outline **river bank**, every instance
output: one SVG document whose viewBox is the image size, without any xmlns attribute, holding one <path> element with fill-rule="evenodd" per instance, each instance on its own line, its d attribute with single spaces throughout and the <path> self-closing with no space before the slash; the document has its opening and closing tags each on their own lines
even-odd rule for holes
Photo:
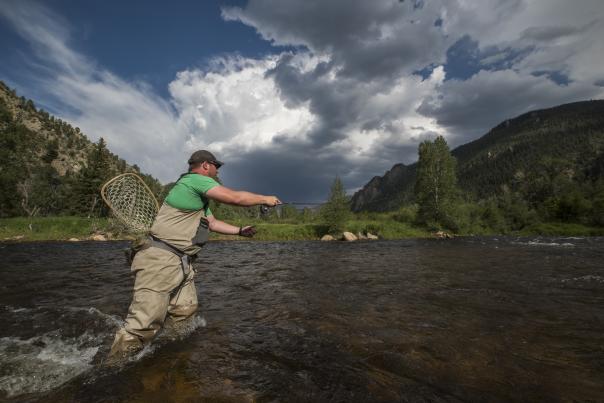
<svg viewBox="0 0 604 403">
<path fill-rule="evenodd" d="M 133 238 L 119 222 L 111 218 L 92 218 L 68 216 L 66 217 L 17 217 L 0 219 L 0 242 L 56 241 L 61 240 L 127 240 Z M 325 226 L 319 223 L 268 222 L 253 220 L 245 222 L 232 221 L 233 225 L 255 225 L 258 232 L 254 239 L 265 241 L 298 240 L 318 240 L 327 232 Z M 425 238 L 434 236 L 434 232 L 409 223 L 392 220 L 386 216 L 375 219 L 354 219 L 347 221 L 346 230 L 355 234 L 371 232 L 383 239 Z M 510 235 L 527 236 L 604 236 L 604 228 L 571 223 L 538 223 Z M 456 234 L 461 236 L 484 235 L 500 235 L 484 230 Z M 217 240 L 242 239 L 237 237 L 216 234 L 212 234 L 210 239 Z"/>
</svg>

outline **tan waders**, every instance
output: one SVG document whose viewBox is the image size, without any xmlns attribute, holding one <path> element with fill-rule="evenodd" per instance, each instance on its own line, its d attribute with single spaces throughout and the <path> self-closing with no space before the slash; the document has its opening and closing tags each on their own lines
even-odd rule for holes
<svg viewBox="0 0 604 403">
<path fill-rule="evenodd" d="M 196 312 L 198 303 L 194 280 L 194 271 L 190 263 L 183 267 L 180 257 L 170 251 L 154 247 L 150 247 L 137 253 L 134 258 L 131 269 L 135 276 L 134 292 L 133 299 L 126 318 L 124 327 L 117 331 L 109 356 L 113 358 L 124 357 L 140 350 L 143 346 L 151 341 L 162 326 L 167 315 L 172 321 L 180 321 L 186 319 Z"/>
</svg>

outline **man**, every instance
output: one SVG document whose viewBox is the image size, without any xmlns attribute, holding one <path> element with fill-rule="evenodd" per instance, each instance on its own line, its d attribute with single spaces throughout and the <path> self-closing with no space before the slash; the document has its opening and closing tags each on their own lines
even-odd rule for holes
<svg viewBox="0 0 604 403">
<path fill-rule="evenodd" d="M 196 255 L 207 240 L 208 230 L 224 234 L 252 237 L 256 232 L 252 226 L 237 227 L 221 221 L 214 217 L 208 205 L 210 199 L 223 203 L 241 206 L 265 205 L 274 206 L 281 203 L 277 197 L 232 190 L 219 184 L 216 180 L 218 169 L 224 164 L 217 160 L 213 154 L 205 150 L 200 150 L 193 153 L 188 161 L 189 171 L 181 176 L 168 194 L 155 219 L 150 231 L 150 239 L 142 250 L 137 253 L 132 262 L 131 269 L 135 276 L 134 293 L 124 327 L 117 331 L 109 356 L 113 358 L 122 357 L 140 350 L 146 344 L 150 342 L 163 325 L 166 315 L 172 322 L 179 322 L 193 315 L 199 307 L 194 281 L 194 272 L 189 258 Z"/>
</svg>

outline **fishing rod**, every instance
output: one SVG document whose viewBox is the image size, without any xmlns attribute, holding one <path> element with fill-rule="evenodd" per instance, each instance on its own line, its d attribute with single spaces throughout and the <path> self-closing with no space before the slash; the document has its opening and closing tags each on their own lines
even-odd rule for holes
<svg viewBox="0 0 604 403">
<path fill-rule="evenodd" d="M 320 205 L 326 203 L 324 202 L 283 202 L 279 205 Z"/>
<path fill-rule="evenodd" d="M 262 205 L 260 206 L 260 210 L 262 214 L 267 214 L 270 210 L 279 206 L 288 205 L 296 205 L 311 206 L 311 205 L 315 206 L 324 204 L 326 202 L 297 202 L 293 201 L 295 202 L 283 202 L 280 204 L 274 206 Z"/>
</svg>

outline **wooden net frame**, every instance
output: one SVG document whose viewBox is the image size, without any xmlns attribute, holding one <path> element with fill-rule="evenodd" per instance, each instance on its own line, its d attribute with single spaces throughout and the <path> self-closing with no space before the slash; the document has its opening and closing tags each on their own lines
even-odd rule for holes
<svg viewBox="0 0 604 403">
<path fill-rule="evenodd" d="M 134 173 L 124 173 L 113 178 L 104 184 L 101 190 L 101 194 L 104 201 L 108 205 L 115 216 L 132 230 L 136 232 L 141 232 L 149 230 L 159 210 L 159 205 L 153 193 L 141 177 Z"/>
</svg>

